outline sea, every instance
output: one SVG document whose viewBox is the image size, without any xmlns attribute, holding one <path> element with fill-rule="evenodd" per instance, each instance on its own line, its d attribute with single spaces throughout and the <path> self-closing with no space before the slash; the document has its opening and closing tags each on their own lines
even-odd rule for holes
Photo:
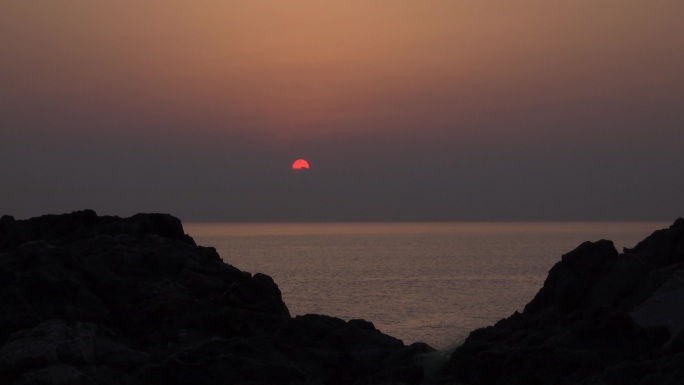
<svg viewBox="0 0 684 385">
<path fill-rule="evenodd" d="M 624 247 L 632 247 L 654 231 L 670 225 L 663 222 L 447 222 L 441 223 L 188 223 L 184 229 L 199 245 L 215 247 L 225 262 L 244 271 L 269 274 L 275 280 L 292 315 L 323 314 L 347 320 L 364 319 L 372 322 L 380 331 L 400 339 L 405 343 L 424 342 L 438 349 L 447 350 L 461 343 L 472 330 L 490 325 L 524 308 L 542 286 L 549 270 L 562 256 L 585 241 L 612 240 L 619 251 Z"/>
</svg>

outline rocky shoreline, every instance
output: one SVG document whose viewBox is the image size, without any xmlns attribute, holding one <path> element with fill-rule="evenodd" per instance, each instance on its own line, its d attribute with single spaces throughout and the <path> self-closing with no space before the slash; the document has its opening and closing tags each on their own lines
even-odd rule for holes
<svg viewBox="0 0 684 385">
<path fill-rule="evenodd" d="M 500 321 L 496 325 L 474 331 L 453 354 L 449 362 L 443 369 L 444 381 L 471 384 L 619 384 L 623 385 L 680 384 L 684 381 L 684 220 L 680 218 L 670 228 L 657 231 L 634 247 L 618 253 L 611 241 L 586 242 L 566 255 L 551 269 L 543 287 L 522 312 Z"/>
<path fill-rule="evenodd" d="M 139 214 L 129 218 L 102 216 L 88 210 L 60 215 L 47 215 L 21 221 L 5 215 L 0 220 L 0 384 L 417 384 L 422 383 L 489 384 L 679 384 L 684 375 L 684 219 L 678 219 L 670 228 L 657 231 L 633 248 L 618 254 L 611 241 L 587 242 L 566 255 L 552 269 L 542 289 L 524 309 L 490 327 L 473 331 L 435 376 L 425 377 L 425 357 L 435 349 L 420 343 L 407 346 L 401 341 L 378 331 L 369 320 L 343 320 L 322 315 L 291 316 L 276 284 L 266 274 L 249 274 L 223 262 L 214 248 L 197 246 L 177 218 L 164 214 Z"/>
<path fill-rule="evenodd" d="M 197 246 L 184 232 L 180 221 L 168 214 L 139 214 L 129 218 L 97 216 L 95 212 L 87 210 L 63 215 L 50 215 L 24 220 L 3 216 L 0 223 L 0 384 L 321 384 L 420 383 L 422 379 L 421 354 L 433 350 L 425 344 L 406 346 L 399 340 L 378 332 L 371 322 L 360 320 L 345 321 L 321 315 L 291 317 L 277 286 L 270 277 L 262 274 L 251 275 L 223 262 L 213 248 Z"/>
</svg>

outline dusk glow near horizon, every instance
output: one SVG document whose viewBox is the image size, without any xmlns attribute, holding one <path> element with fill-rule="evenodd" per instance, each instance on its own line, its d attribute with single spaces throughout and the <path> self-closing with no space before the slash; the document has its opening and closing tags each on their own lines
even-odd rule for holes
<svg viewBox="0 0 684 385">
<path fill-rule="evenodd" d="M 670 220 L 682 215 L 684 119 L 684 2 L 604 1 L 373 1 L 165 1 L 10 1 L 0 3 L 0 146 L 1 212 L 21 217 L 91 208 L 102 214 L 129 215 L 136 212 L 168 212 L 190 221 L 425 220 Z M 297 153 L 316 160 L 316 177 L 296 178 L 287 167 Z"/>
</svg>

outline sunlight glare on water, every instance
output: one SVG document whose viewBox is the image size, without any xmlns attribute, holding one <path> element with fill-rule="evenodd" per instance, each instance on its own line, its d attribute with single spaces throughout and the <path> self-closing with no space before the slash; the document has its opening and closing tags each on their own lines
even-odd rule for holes
<svg viewBox="0 0 684 385">
<path fill-rule="evenodd" d="M 607 223 L 599 222 L 515 223 L 458 223 L 193 223 L 185 225 L 185 229 L 199 245 L 215 247 L 225 262 L 252 273 L 261 272 L 272 276 L 280 288 L 285 302 L 293 316 L 311 313 L 324 314 L 345 319 L 361 318 L 372 321 L 381 331 L 401 339 L 407 344 L 419 341 L 426 342 L 436 348 L 447 348 L 461 341 L 474 329 L 492 324 L 516 311 L 521 311 L 543 284 L 549 269 L 566 253 L 585 241 L 613 240 L 619 252 L 624 247 L 631 247 L 655 230 L 666 227 L 666 223 L 642 222 Z"/>
</svg>

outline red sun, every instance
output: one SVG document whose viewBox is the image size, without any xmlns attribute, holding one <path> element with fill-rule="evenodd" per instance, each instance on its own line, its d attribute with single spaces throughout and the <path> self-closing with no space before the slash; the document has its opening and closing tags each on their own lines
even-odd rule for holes
<svg viewBox="0 0 684 385">
<path fill-rule="evenodd" d="M 310 168 L 309 164 L 306 160 L 302 159 L 297 159 L 292 165 L 292 169 L 295 170 L 307 169 L 308 170 Z"/>
</svg>

